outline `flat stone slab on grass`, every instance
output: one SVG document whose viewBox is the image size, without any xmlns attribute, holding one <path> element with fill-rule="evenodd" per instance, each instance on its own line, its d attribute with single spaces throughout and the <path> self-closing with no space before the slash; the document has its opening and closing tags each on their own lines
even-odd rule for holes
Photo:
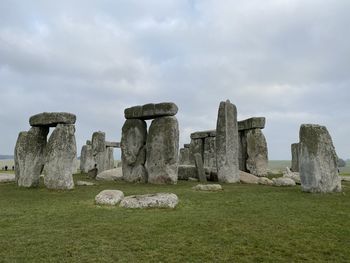
<svg viewBox="0 0 350 263">
<path fill-rule="evenodd" d="M 99 205 L 112 205 L 112 206 L 117 204 L 124 198 L 124 194 L 122 191 L 118 190 L 104 190 L 98 194 L 95 198 L 95 203 Z"/>
<path fill-rule="evenodd" d="M 274 183 L 273 181 L 266 177 L 259 177 L 258 182 L 258 184 L 265 185 L 273 185 Z"/>
<path fill-rule="evenodd" d="M 223 190 L 222 186 L 219 184 L 199 184 L 197 185 L 192 188 L 193 190 L 202 191 L 219 191 Z"/>
<path fill-rule="evenodd" d="M 77 181 L 76 184 L 78 186 L 91 186 L 96 185 L 94 183 L 85 181 Z"/>
<path fill-rule="evenodd" d="M 239 171 L 240 177 L 240 181 L 241 183 L 250 184 L 258 184 L 259 179 L 260 178 L 254 175 L 243 171 Z"/>
<path fill-rule="evenodd" d="M 123 175 L 122 171 L 122 167 L 118 167 L 113 169 L 107 170 L 106 170 L 98 174 L 97 173 L 96 180 L 107 181 L 111 181 L 122 180 Z"/>
<path fill-rule="evenodd" d="M 13 174 L 0 174 L 0 183 L 16 182 L 15 181 L 15 175 Z"/>
<path fill-rule="evenodd" d="M 37 114 L 31 117 L 30 116 L 29 122 L 31 126 L 43 126 L 56 127 L 58 123 L 59 124 L 75 124 L 76 120 L 76 115 L 72 114 L 73 113 L 59 112 L 45 112 L 43 113 Z"/>
<path fill-rule="evenodd" d="M 155 193 L 157 194 L 135 195 L 126 197 L 121 201 L 120 206 L 126 208 L 175 208 L 177 205 L 179 200 L 178 199 L 177 195 L 176 195 L 172 193 Z"/>
<path fill-rule="evenodd" d="M 341 181 L 345 181 L 350 182 L 350 176 L 340 176 Z"/>
<path fill-rule="evenodd" d="M 136 119 L 147 120 L 156 118 L 161 117 L 170 116 L 174 116 L 178 113 L 178 108 L 176 104 L 169 102 L 163 102 L 165 103 L 152 104 L 154 103 L 147 104 L 140 106 L 136 106 L 128 108 L 124 110 L 124 114 L 126 119 Z"/>
<path fill-rule="evenodd" d="M 286 187 L 291 186 L 295 186 L 296 184 L 294 180 L 290 178 L 280 177 L 278 178 L 273 178 L 272 181 L 274 182 L 274 186 L 281 186 Z"/>
</svg>

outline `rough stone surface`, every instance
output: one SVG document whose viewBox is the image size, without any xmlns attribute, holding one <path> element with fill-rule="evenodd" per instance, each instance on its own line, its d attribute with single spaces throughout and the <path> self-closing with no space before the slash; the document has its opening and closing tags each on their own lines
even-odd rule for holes
<svg viewBox="0 0 350 263">
<path fill-rule="evenodd" d="M 98 174 L 97 173 L 96 180 L 112 181 L 121 180 L 123 179 L 123 175 L 122 168 L 120 167 L 112 169 L 109 170 L 106 170 Z"/>
<path fill-rule="evenodd" d="M 178 108 L 176 104 L 170 102 L 163 102 L 165 103 L 152 104 L 154 103 L 148 104 L 146 104 L 142 106 L 137 106 L 125 109 L 124 114 L 126 119 L 136 119 L 147 120 L 162 117 L 169 116 L 173 116 L 177 114 L 178 110 Z"/>
<path fill-rule="evenodd" d="M 195 165 L 179 165 L 178 168 L 178 179 L 181 180 L 189 180 L 190 177 L 195 178 L 197 178 L 197 169 Z"/>
<path fill-rule="evenodd" d="M 259 176 L 266 176 L 268 172 L 268 152 L 267 143 L 264 135 L 260 129 L 252 129 L 246 132 L 246 136 L 247 148 L 247 152 L 246 167 L 249 172 L 254 175 Z"/>
<path fill-rule="evenodd" d="M 121 202 L 120 206 L 126 208 L 175 208 L 177 205 L 179 201 L 178 196 L 172 193 L 157 193 L 155 194 L 137 195 L 125 197 Z"/>
<path fill-rule="evenodd" d="M 291 170 L 294 172 L 299 172 L 299 143 L 293 143 L 295 144 L 291 144 L 291 153 L 292 157 L 291 166 Z"/>
<path fill-rule="evenodd" d="M 191 165 L 195 165 L 195 161 L 194 157 L 196 153 L 203 155 L 204 151 L 204 141 L 201 139 L 191 139 L 190 148 L 189 147 L 190 153 L 189 160 Z"/>
<path fill-rule="evenodd" d="M 184 148 L 190 148 L 190 144 L 184 144 Z"/>
<path fill-rule="evenodd" d="M 94 156 L 101 152 L 104 152 L 106 147 L 105 138 L 106 137 L 104 132 L 98 131 L 99 132 L 94 132 L 92 136 L 92 142 L 93 154 Z"/>
<path fill-rule="evenodd" d="M 272 180 L 274 184 L 274 186 L 294 186 L 296 185 L 295 181 L 290 178 L 278 177 L 280 178 L 273 178 Z"/>
<path fill-rule="evenodd" d="M 81 172 L 87 173 L 92 169 L 94 168 L 95 162 L 94 158 L 93 153 L 92 145 L 84 145 L 82 148 L 81 153 L 80 164 L 80 168 Z"/>
<path fill-rule="evenodd" d="M 59 124 L 75 124 L 76 120 L 76 116 L 75 115 L 71 113 L 59 112 L 45 112 L 43 113 L 37 114 L 31 117 L 30 116 L 29 122 L 31 126 L 41 126 L 56 127 L 58 123 Z"/>
<path fill-rule="evenodd" d="M 238 130 L 242 130 L 257 129 L 264 129 L 265 125 L 265 121 L 266 121 L 264 117 L 254 117 L 244 120 L 238 122 Z"/>
<path fill-rule="evenodd" d="M 22 132 L 19 134 L 15 148 L 14 158 L 15 160 L 15 169 L 16 179 L 18 186 L 25 187 L 37 187 L 39 183 L 40 174 L 42 173 L 45 162 L 45 152 L 47 135 L 49 131 L 49 127 L 33 127 L 27 132 Z"/>
<path fill-rule="evenodd" d="M 96 185 L 94 183 L 85 181 L 77 181 L 76 184 L 78 186 L 91 186 Z"/>
<path fill-rule="evenodd" d="M 340 176 L 341 181 L 343 181 L 350 182 L 350 176 Z"/>
<path fill-rule="evenodd" d="M 226 102 L 221 102 L 219 107 L 218 114 L 216 133 L 216 153 L 218 174 L 218 178 L 219 182 L 234 183 L 239 181 L 238 143 L 237 109 L 235 105 L 231 103 L 228 99 Z"/>
<path fill-rule="evenodd" d="M 247 134 L 248 130 L 247 131 L 241 130 L 243 131 L 239 131 L 239 149 L 238 154 L 239 166 L 239 170 L 243 171 L 248 172 L 246 165 L 247 155 L 247 143 L 246 132 Z"/>
<path fill-rule="evenodd" d="M 204 150 L 203 154 L 204 166 L 205 167 L 213 169 L 216 169 L 217 165 L 216 164 L 216 138 L 214 137 L 208 137 L 204 139 Z"/>
<path fill-rule="evenodd" d="M 289 178 L 295 181 L 296 184 L 301 184 L 300 175 L 298 172 L 292 172 L 287 166 L 286 168 L 283 172 L 283 177 L 285 178 Z"/>
<path fill-rule="evenodd" d="M 241 183 L 250 184 L 258 184 L 259 180 L 259 177 L 256 176 L 252 174 L 244 172 L 245 171 L 241 171 L 239 172 L 240 174 L 240 181 Z"/>
<path fill-rule="evenodd" d="M 190 163 L 190 149 L 188 148 L 181 148 L 180 151 L 179 160 L 179 164 L 182 165 L 189 165 Z"/>
<path fill-rule="evenodd" d="M 46 149 L 46 156 L 45 173 L 44 182 L 47 188 L 52 189 L 70 189 L 74 188 L 74 183 L 72 173 L 73 166 L 77 151 L 76 150 L 75 129 L 74 125 L 58 124 L 54 131 L 52 133 L 48 141 Z"/>
<path fill-rule="evenodd" d="M 105 163 L 105 170 L 109 170 L 114 168 L 114 151 L 113 147 L 106 147 L 105 154 L 106 154 Z"/>
<path fill-rule="evenodd" d="M 195 132 L 190 135 L 191 139 L 203 139 L 209 137 L 216 137 L 216 130 L 206 130 L 208 131 L 203 131 Z"/>
<path fill-rule="evenodd" d="M 299 136 L 300 137 L 299 152 L 299 168 L 302 190 L 308 192 L 319 192 L 324 193 L 341 191 L 341 181 L 338 175 L 338 171 L 337 162 L 338 158 L 330 135 L 326 127 L 317 125 L 307 124 L 301 125 Z"/>
<path fill-rule="evenodd" d="M 152 121 L 147 139 L 147 160 L 148 182 L 155 184 L 176 184 L 178 177 L 178 162 L 179 140 L 179 129 L 176 117 L 161 117 L 163 118 L 158 118 Z"/>
<path fill-rule="evenodd" d="M 104 190 L 98 194 L 95 198 L 95 203 L 98 205 L 111 205 L 113 206 L 117 204 L 124 198 L 124 194 L 122 191 L 118 190 Z"/>
<path fill-rule="evenodd" d="M 122 128 L 122 136 L 121 143 L 123 179 L 129 182 L 147 182 L 147 172 L 145 167 L 146 157 L 146 146 L 145 146 L 147 138 L 147 126 L 146 121 L 134 119 L 126 120 Z"/>
<path fill-rule="evenodd" d="M 207 181 L 207 180 L 204 169 L 202 157 L 199 153 L 196 153 L 195 156 L 195 164 L 197 171 L 198 178 L 201 183 L 206 183 Z"/>
<path fill-rule="evenodd" d="M 92 168 L 94 169 L 89 170 L 87 174 L 88 177 L 92 179 L 95 179 L 97 175 L 98 171 L 97 168 Z"/>
<path fill-rule="evenodd" d="M 274 183 L 273 181 L 268 178 L 264 177 L 259 177 L 258 180 L 258 184 L 265 185 L 273 185 Z"/>
<path fill-rule="evenodd" d="M 219 184 L 199 184 L 197 185 L 192 188 L 193 190 L 202 191 L 219 191 L 223 190 L 221 185 Z"/>
<path fill-rule="evenodd" d="M 15 182 L 16 180 L 15 175 L 13 174 L 0 174 L 0 183 L 2 183 Z"/>
</svg>

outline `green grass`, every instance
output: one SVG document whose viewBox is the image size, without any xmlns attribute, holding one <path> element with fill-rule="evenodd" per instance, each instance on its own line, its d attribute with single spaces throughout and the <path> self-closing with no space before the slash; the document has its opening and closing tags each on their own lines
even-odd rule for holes
<svg viewBox="0 0 350 263">
<path fill-rule="evenodd" d="M 191 182 L 179 182 L 177 186 L 137 185 L 120 182 L 97 182 L 98 185 L 90 187 L 79 187 L 71 191 L 49 191 L 41 185 L 39 189 L 28 189 L 18 188 L 13 184 L 0 184 L 0 262 L 7 262 L 239 262 L 291 262 L 308 260 L 312 262 L 345 262 L 350 260 L 350 183 L 345 184 L 343 193 L 322 195 L 302 193 L 300 187 L 288 188 L 278 188 L 270 186 L 246 185 L 240 184 L 224 185 L 224 191 L 218 193 L 196 192 L 190 189 L 197 183 Z M 180 202 L 177 208 L 173 210 L 160 209 L 130 210 L 117 207 L 101 207 L 94 204 L 95 195 L 105 189 L 120 189 L 127 195 L 160 192 L 173 192 L 179 196 Z M 85 179 L 84 175 L 76 175 L 75 179 Z"/>
</svg>

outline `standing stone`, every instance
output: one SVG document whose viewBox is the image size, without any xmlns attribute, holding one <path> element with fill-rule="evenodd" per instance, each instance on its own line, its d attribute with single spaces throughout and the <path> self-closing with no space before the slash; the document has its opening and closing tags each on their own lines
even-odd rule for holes
<svg viewBox="0 0 350 263">
<path fill-rule="evenodd" d="M 252 174 L 260 177 L 264 177 L 267 175 L 268 165 L 268 150 L 266 140 L 264 135 L 260 129 L 251 129 L 246 132 L 247 152 L 246 169 Z"/>
<path fill-rule="evenodd" d="M 239 154 L 238 158 L 239 162 L 239 170 L 243 171 L 248 172 L 246 162 L 248 157 L 247 156 L 247 139 L 246 135 L 247 131 L 243 130 L 242 130 L 240 131 L 239 132 Z"/>
<path fill-rule="evenodd" d="M 199 181 L 203 183 L 207 182 L 207 180 L 204 169 L 202 157 L 199 153 L 196 153 L 195 156 L 195 162 L 197 170 L 198 177 Z"/>
<path fill-rule="evenodd" d="M 74 160 L 76 156 L 76 150 L 75 129 L 74 125 L 58 124 L 48 140 L 46 153 L 47 152 L 45 169 L 46 173 L 44 178 L 44 182 L 47 188 L 52 189 L 70 189 L 74 188 L 74 183 L 72 173 L 72 167 L 74 164 Z"/>
<path fill-rule="evenodd" d="M 182 165 L 190 165 L 190 149 L 188 148 L 181 148 L 180 151 L 179 160 L 179 164 Z"/>
<path fill-rule="evenodd" d="M 147 138 L 147 157 L 148 183 L 161 184 L 167 183 L 176 185 L 178 176 L 178 165 L 179 129 L 176 117 L 163 117 L 153 120 L 149 130 L 149 134 Z"/>
<path fill-rule="evenodd" d="M 299 143 L 293 143 L 295 144 L 291 144 L 292 163 L 291 164 L 291 171 L 295 172 L 299 172 Z"/>
<path fill-rule="evenodd" d="M 87 173 L 92 169 L 94 168 L 95 163 L 93 155 L 93 151 L 91 143 L 90 145 L 84 145 L 82 148 L 81 153 L 80 164 L 80 168 L 81 172 L 86 173 Z"/>
<path fill-rule="evenodd" d="M 239 182 L 240 178 L 239 179 L 238 144 L 238 133 L 237 114 L 237 110 L 235 105 L 231 103 L 228 99 L 226 102 L 221 102 L 219 107 L 218 114 L 216 133 L 216 152 L 217 160 L 218 180 L 221 182 L 232 183 Z"/>
<path fill-rule="evenodd" d="M 299 168 L 302 190 L 306 192 L 319 192 L 323 193 L 332 192 L 337 192 L 341 191 L 341 182 L 339 176 L 338 177 L 337 162 L 338 158 L 333 145 L 331 137 L 326 127 L 317 125 L 307 124 L 303 124 L 300 129 L 299 160 Z"/>
<path fill-rule="evenodd" d="M 114 152 L 113 154 L 114 148 L 112 147 L 106 147 L 106 156 L 105 163 L 106 161 L 105 166 L 106 170 L 114 169 Z"/>
<path fill-rule="evenodd" d="M 108 170 L 108 167 L 106 167 L 107 162 L 106 161 L 107 156 L 106 145 L 105 137 L 106 137 L 104 132 L 98 131 L 99 132 L 94 132 L 92 136 L 92 145 L 94 160 L 96 165 L 97 173 L 100 173 L 106 170 Z"/>
<path fill-rule="evenodd" d="M 45 156 L 44 154 L 46 145 L 47 135 L 49 131 L 49 127 L 33 127 L 27 132 L 22 132 L 19 134 L 15 149 L 14 157 L 15 161 L 15 175 L 18 186 L 27 187 L 37 187 L 39 183 L 40 174 L 42 173 L 45 162 Z"/>
<path fill-rule="evenodd" d="M 216 167 L 216 138 L 214 137 L 208 137 L 204 139 L 204 151 L 203 155 L 204 163 L 204 167 L 215 169 Z"/>
<path fill-rule="evenodd" d="M 147 125 L 145 121 L 137 119 L 127 119 L 122 128 L 121 150 L 122 154 L 122 162 L 123 180 L 130 182 L 147 182 L 147 172 L 145 168 L 146 156 L 146 146 L 145 146 L 147 138 Z"/>
<path fill-rule="evenodd" d="M 190 153 L 189 160 L 190 164 L 195 165 L 195 159 L 194 157 L 197 152 L 203 156 L 204 148 L 204 144 L 202 139 L 191 139 L 190 148 L 189 147 Z"/>
</svg>

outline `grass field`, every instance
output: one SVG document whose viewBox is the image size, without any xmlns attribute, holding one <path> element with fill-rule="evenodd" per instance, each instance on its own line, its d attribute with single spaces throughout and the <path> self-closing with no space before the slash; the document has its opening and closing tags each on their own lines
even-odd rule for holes
<svg viewBox="0 0 350 263">
<path fill-rule="evenodd" d="M 224 191 L 218 193 L 196 192 L 190 188 L 197 183 L 191 182 L 180 182 L 175 186 L 137 185 L 120 182 L 97 182 L 97 186 L 79 187 L 71 191 L 51 191 L 44 188 L 41 182 L 40 189 L 29 189 L 17 188 L 14 183 L 0 185 L 0 262 L 7 262 L 294 262 L 307 260 L 313 262 L 350 262 L 350 183 L 343 183 L 343 193 L 322 195 L 302 193 L 300 187 L 286 188 L 242 184 L 224 185 Z M 180 202 L 177 208 L 173 210 L 158 209 L 138 210 L 129 210 L 118 207 L 101 207 L 94 204 L 95 195 L 105 189 L 120 189 L 127 195 L 160 192 L 173 192 L 179 196 Z M 76 175 L 74 179 L 86 179 L 84 175 Z"/>
</svg>

